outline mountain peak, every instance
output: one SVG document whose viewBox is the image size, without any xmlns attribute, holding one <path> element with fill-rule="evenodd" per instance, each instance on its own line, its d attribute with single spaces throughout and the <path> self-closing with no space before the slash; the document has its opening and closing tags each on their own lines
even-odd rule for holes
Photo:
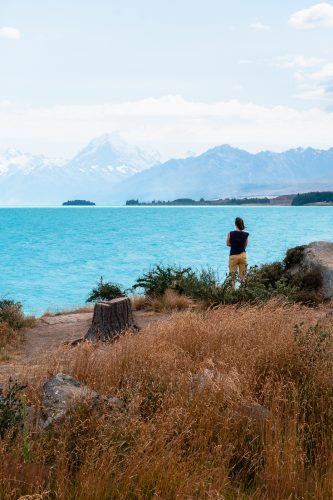
<svg viewBox="0 0 333 500">
<path fill-rule="evenodd" d="M 118 132 L 113 132 L 111 133 L 106 133 L 96 137 L 89 142 L 87 146 L 87 148 L 97 148 L 105 146 L 111 146 L 112 148 L 119 149 L 123 149 L 128 147 L 128 145 L 125 141 L 119 134 Z"/>
<path fill-rule="evenodd" d="M 80 169 L 81 171 L 93 168 L 103 168 L 109 172 L 117 170 L 125 174 L 135 173 L 141 170 L 152 166 L 158 163 L 156 156 L 146 153 L 137 146 L 128 144 L 117 132 L 103 134 L 95 138 L 86 145 L 69 163 L 70 168 Z"/>
</svg>

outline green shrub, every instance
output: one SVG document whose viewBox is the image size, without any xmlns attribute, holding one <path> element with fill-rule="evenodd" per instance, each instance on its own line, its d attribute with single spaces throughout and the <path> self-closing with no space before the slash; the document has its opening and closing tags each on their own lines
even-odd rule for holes
<svg viewBox="0 0 333 500">
<path fill-rule="evenodd" d="M 210 268 L 204 269 L 198 272 L 193 271 L 192 269 L 183 274 L 175 285 L 175 289 L 179 292 L 191 298 L 201 300 L 216 300 L 219 284 L 219 279 L 217 273 Z"/>
<path fill-rule="evenodd" d="M 87 299 L 87 302 L 96 302 L 106 300 L 110 300 L 121 297 L 125 296 L 125 291 L 118 284 L 110 282 L 104 282 L 102 276 L 94 289 L 92 290 Z"/>
<path fill-rule="evenodd" d="M 5 393 L 0 386 L 0 437 L 2 438 L 6 432 L 11 431 L 15 433 L 19 427 L 23 425 L 23 404 L 21 399 L 16 395 L 26 386 L 13 382 L 10 378 L 9 383 L 9 387 Z"/>
<path fill-rule="evenodd" d="M 168 266 L 156 265 L 137 279 L 133 288 L 142 288 L 147 297 L 162 297 L 169 288 L 192 299 L 205 301 L 211 304 L 235 304 L 248 303 L 255 304 L 262 303 L 274 297 L 282 297 L 292 302 L 299 302 L 309 305 L 316 305 L 322 300 L 319 291 L 322 284 L 322 277 L 320 271 L 316 269 L 306 271 L 302 270 L 292 274 L 289 269 L 302 260 L 304 246 L 300 246 L 288 251 L 284 261 L 248 268 L 246 279 L 242 282 L 236 277 L 237 287 L 233 290 L 230 275 L 224 281 L 220 280 L 218 274 L 210 268 L 196 271 L 191 268 L 183 268 L 179 266 Z"/>
<path fill-rule="evenodd" d="M 284 271 L 284 265 L 280 262 L 272 262 L 274 263 L 267 264 L 260 266 L 254 266 L 251 270 L 249 274 L 256 277 L 259 280 L 267 287 L 271 286 L 274 287 L 276 283 L 282 279 Z"/>
<path fill-rule="evenodd" d="M 182 286 L 183 287 L 184 280 L 189 279 L 193 272 L 191 268 L 183 268 L 179 266 L 166 266 L 157 264 L 137 279 L 133 286 L 133 289 L 142 288 L 146 296 L 151 297 L 163 296 L 167 289 L 174 289 L 183 294 Z"/>
<path fill-rule="evenodd" d="M 8 299 L 0 299 L 0 321 L 5 322 L 14 330 L 18 330 L 22 328 L 27 325 L 27 319 L 24 315 L 22 308 L 22 304 Z"/>
<path fill-rule="evenodd" d="M 303 258 L 304 250 L 307 247 L 304 245 L 300 245 L 302 246 L 297 246 L 288 250 L 287 251 L 286 255 L 283 261 L 283 264 L 286 270 L 290 269 L 291 267 L 296 266 L 301 263 L 301 262 Z"/>
<path fill-rule="evenodd" d="M 322 275 L 319 269 L 311 268 L 313 269 L 301 271 L 297 273 L 289 279 L 295 284 L 295 285 L 301 289 L 310 290 L 314 291 L 318 290 L 322 287 L 323 281 Z"/>
</svg>

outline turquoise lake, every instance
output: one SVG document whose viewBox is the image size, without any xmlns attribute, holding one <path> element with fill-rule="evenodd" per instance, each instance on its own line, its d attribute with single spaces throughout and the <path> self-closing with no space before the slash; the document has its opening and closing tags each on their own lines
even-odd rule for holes
<svg viewBox="0 0 333 500">
<path fill-rule="evenodd" d="M 47 310 L 54 311 L 83 305 L 89 292 L 100 276 L 130 288 L 138 275 L 155 263 L 178 264 L 195 267 L 210 266 L 216 269 L 222 277 L 227 273 L 228 249 L 225 245 L 227 231 L 232 230 L 235 216 L 242 216 L 250 233 L 248 256 L 250 265 L 269 262 L 282 258 L 289 247 L 317 240 L 333 241 L 333 207 L 81 207 L 44 208 L 0 208 L 0 225 L 1 229 L 0 248 L 1 273 L 0 280 L 0 296 L 20 301 L 26 313 L 39 315 Z"/>
</svg>

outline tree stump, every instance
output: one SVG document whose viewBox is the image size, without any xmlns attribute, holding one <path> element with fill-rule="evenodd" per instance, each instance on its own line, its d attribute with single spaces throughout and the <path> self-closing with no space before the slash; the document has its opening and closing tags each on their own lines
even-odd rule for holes
<svg viewBox="0 0 333 500">
<path fill-rule="evenodd" d="M 119 337 L 119 335 L 129 328 L 136 328 L 133 318 L 130 298 L 122 297 L 107 301 L 100 302 L 95 304 L 92 324 L 85 336 L 85 340 L 94 341 L 112 341 Z"/>
</svg>

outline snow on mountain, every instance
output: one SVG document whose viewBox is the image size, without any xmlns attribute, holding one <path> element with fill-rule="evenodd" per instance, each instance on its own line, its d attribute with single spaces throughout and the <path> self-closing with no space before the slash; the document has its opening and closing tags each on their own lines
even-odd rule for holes
<svg viewBox="0 0 333 500">
<path fill-rule="evenodd" d="M 40 155 L 33 155 L 21 152 L 15 149 L 9 149 L 0 154 L 0 204 L 60 204 L 68 199 L 83 198 L 90 199 L 98 203 L 107 203 L 111 202 L 110 194 L 118 183 L 147 167 L 158 163 L 157 156 L 146 154 L 137 147 L 129 145 L 116 134 L 107 134 L 93 140 L 72 159 L 68 161 L 50 159 Z"/>
<path fill-rule="evenodd" d="M 26 154 L 14 149 L 7 150 L 0 155 L 0 204 L 59 204 L 69 199 L 86 199 L 101 204 L 123 203 L 131 198 L 147 201 L 155 199 L 166 200 L 187 197 L 198 199 L 202 197 L 208 199 L 228 197 L 283 194 L 319 190 L 333 190 L 333 148 L 326 151 L 309 148 L 299 148 L 280 153 L 265 151 L 255 154 L 226 145 L 215 147 L 198 156 L 193 156 L 183 159 L 172 159 L 162 164 L 158 164 L 158 158 L 124 142 L 117 134 L 107 134 L 93 140 L 69 161 L 48 159 L 42 156 Z"/>
<path fill-rule="evenodd" d="M 124 176 L 136 173 L 155 164 L 159 163 L 158 155 L 149 155 L 137 147 L 127 144 L 117 133 L 103 135 L 94 139 L 69 162 L 70 168 L 76 168 L 83 172 L 92 168 L 109 173 L 119 174 Z"/>
<path fill-rule="evenodd" d="M 127 199 L 138 199 L 142 201 L 163 200 L 171 200 L 187 197 L 197 199 L 203 198 L 210 199 L 229 197 L 284 194 L 308 191 L 333 189 L 333 148 L 326 151 L 309 148 L 299 148 L 280 153 L 275 153 L 267 151 L 254 154 L 226 145 L 213 148 L 198 156 L 184 159 L 173 159 L 137 174 L 118 186 L 117 193 L 117 202 L 123 202 Z"/>
<path fill-rule="evenodd" d="M 19 172 L 23 175 L 26 175 L 36 169 L 42 168 L 44 167 L 54 165 L 61 166 L 64 164 L 64 160 L 54 159 L 49 159 L 42 155 L 33 155 L 26 153 L 24 153 L 14 148 L 10 148 L 0 153 L 0 175 L 11 174 L 15 172 Z"/>
</svg>

